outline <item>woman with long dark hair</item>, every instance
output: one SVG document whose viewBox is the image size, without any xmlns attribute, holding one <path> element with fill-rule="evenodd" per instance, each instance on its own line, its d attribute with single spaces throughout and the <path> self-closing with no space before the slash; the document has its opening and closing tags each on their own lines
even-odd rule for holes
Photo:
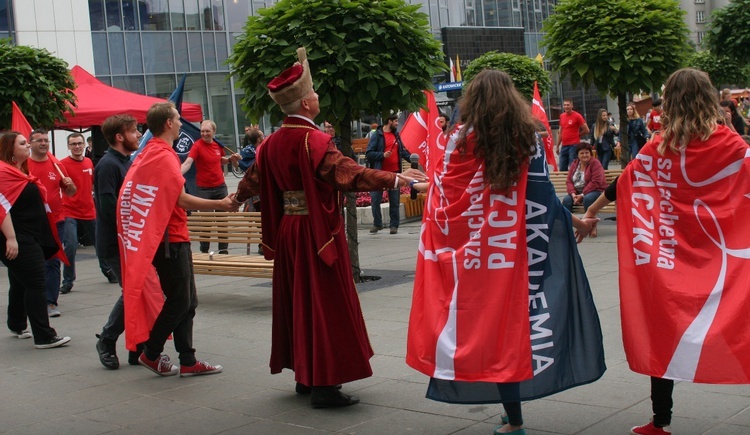
<svg viewBox="0 0 750 435">
<path fill-rule="evenodd" d="M 415 183 L 416 190 L 429 191 L 424 214 L 407 343 L 407 364 L 430 377 L 427 398 L 439 401 L 464 404 L 502 403 L 506 411 L 494 433 L 524 434 L 521 401 L 538 398 L 598 379 L 604 370 L 601 330 L 577 249 L 573 226 L 584 236 L 591 227 L 564 210 L 548 178 L 543 146 L 536 141 L 536 125 L 527 101 L 517 92 L 509 75 L 501 71 L 485 70 L 476 75 L 469 83 L 459 104 L 463 126 L 451 135 L 444 150 L 430 144 L 431 183 Z M 555 335 L 543 338 L 531 332 L 530 325 L 542 317 Z M 572 352 L 575 347 L 587 352 Z"/>
<path fill-rule="evenodd" d="M 634 102 L 629 102 L 626 107 L 626 111 L 628 122 L 628 144 L 630 148 L 631 159 L 635 159 L 642 145 L 644 146 L 649 136 L 648 131 L 643 120 L 640 116 Z"/>
<path fill-rule="evenodd" d="M 591 133 L 592 144 L 596 150 L 597 158 L 604 170 L 607 169 L 616 145 L 615 137 L 617 133 L 617 128 L 610 123 L 607 110 L 603 108 L 598 110 L 596 121 L 592 124 Z"/>
<path fill-rule="evenodd" d="M 19 338 L 31 338 L 33 332 L 35 347 L 42 349 L 62 346 L 70 341 L 70 337 L 60 337 L 50 325 L 47 311 L 44 262 L 58 252 L 59 248 L 45 210 L 46 192 L 43 186 L 35 177 L 29 176 L 27 163 L 30 153 L 30 146 L 24 136 L 16 132 L 9 132 L 0 137 L 0 199 L 3 206 L 0 210 L 0 259 L 7 268 L 10 286 L 7 324 L 12 333 Z M 31 333 L 26 329 L 29 323 L 31 327 Z"/>
</svg>

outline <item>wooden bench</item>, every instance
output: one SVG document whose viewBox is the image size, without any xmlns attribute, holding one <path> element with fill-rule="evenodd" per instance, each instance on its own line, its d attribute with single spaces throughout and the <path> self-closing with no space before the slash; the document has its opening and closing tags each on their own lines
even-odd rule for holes
<svg viewBox="0 0 750 435">
<path fill-rule="evenodd" d="M 556 194 L 561 198 L 567 195 L 567 184 L 566 184 L 568 173 L 567 171 L 550 171 L 550 180 L 554 187 Z M 622 174 L 622 169 L 609 169 L 605 171 L 605 178 L 607 185 L 614 181 L 618 176 Z M 616 213 L 615 204 L 614 202 L 600 209 L 602 213 Z M 583 205 L 574 205 L 573 212 L 583 214 Z"/>
<path fill-rule="evenodd" d="M 369 139 L 365 138 L 359 138 L 355 139 L 352 139 L 352 148 L 354 153 L 357 154 L 365 154 L 367 146 L 369 142 Z"/>
<path fill-rule="evenodd" d="M 191 241 L 196 242 L 208 242 L 213 244 L 224 243 L 230 244 L 229 254 L 193 253 L 193 266 L 195 274 L 271 278 L 273 270 L 273 261 L 266 260 L 262 255 L 256 253 L 258 245 L 261 240 L 261 220 L 259 212 L 239 212 L 235 213 L 221 212 L 193 211 L 188 218 L 188 228 Z M 232 244 L 241 244 L 243 254 L 232 254 Z M 218 245 L 213 247 L 218 252 Z"/>
</svg>

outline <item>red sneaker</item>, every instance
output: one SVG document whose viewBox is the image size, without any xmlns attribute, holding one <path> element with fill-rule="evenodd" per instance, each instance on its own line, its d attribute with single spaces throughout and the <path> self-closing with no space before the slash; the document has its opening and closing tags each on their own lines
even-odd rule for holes
<svg viewBox="0 0 750 435">
<path fill-rule="evenodd" d="M 204 361 L 197 361 L 195 365 L 189 366 L 181 365 L 179 370 L 181 377 L 185 377 L 212 374 L 221 373 L 224 368 L 220 365 L 212 365 Z"/>
<path fill-rule="evenodd" d="M 166 355 L 161 355 L 155 360 L 149 360 L 144 351 L 138 359 L 138 363 L 155 373 L 161 376 L 170 376 L 178 374 L 179 370 L 176 366 L 170 363 L 170 358 Z"/>
<path fill-rule="evenodd" d="M 669 426 L 661 427 L 655 427 L 652 421 L 645 425 L 634 427 L 631 430 L 631 434 L 640 435 L 658 435 L 671 434 L 671 429 Z"/>
</svg>

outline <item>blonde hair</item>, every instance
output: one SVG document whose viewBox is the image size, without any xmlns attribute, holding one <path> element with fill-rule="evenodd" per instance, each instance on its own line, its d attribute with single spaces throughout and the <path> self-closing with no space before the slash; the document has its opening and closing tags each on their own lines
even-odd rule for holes
<svg viewBox="0 0 750 435">
<path fill-rule="evenodd" d="M 629 120 L 640 118 L 640 116 L 637 110 L 635 103 L 631 102 L 626 105 L 626 115 Z M 627 114 L 627 107 L 632 107 L 633 109 L 633 115 L 632 117 L 628 115 Z"/>
<path fill-rule="evenodd" d="M 703 141 L 707 140 L 716 129 L 718 124 L 723 123 L 724 115 L 720 109 L 718 98 L 707 74 L 701 71 L 689 68 L 683 68 L 673 73 L 666 81 L 664 92 L 664 112 L 662 116 L 662 129 L 661 134 L 664 140 L 659 144 L 658 151 L 663 156 L 667 149 L 677 152 L 684 148 L 693 140 L 697 138 Z"/>
<path fill-rule="evenodd" d="M 598 139 L 598 138 L 603 136 L 606 131 L 608 127 L 609 122 L 607 118 L 607 120 L 603 120 L 601 116 L 602 113 L 607 113 L 607 109 L 602 108 L 598 110 L 594 128 L 594 137 Z"/>
</svg>

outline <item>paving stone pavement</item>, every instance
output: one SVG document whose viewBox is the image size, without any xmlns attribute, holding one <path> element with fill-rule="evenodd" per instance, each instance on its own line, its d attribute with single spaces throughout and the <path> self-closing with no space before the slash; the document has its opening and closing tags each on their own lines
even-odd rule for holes
<svg viewBox="0 0 750 435">
<path fill-rule="evenodd" d="M 372 360 L 374 377 L 344 385 L 344 391 L 360 396 L 362 403 L 345 409 L 311 410 L 307 397 L 295 395 L 293 373 L 269 374 L 271 303 L 269 279 L 196 276 L 200 303 L 195 320 L 194 342 L 198 357 L 225 366 L 222 374 L 194 378 L 159 377 L 141 367 L 127 365 L 123 339 L 117 344 L 122 367 L 113 372 L 100 365 L 95 349 L 95 333 L 99 332 L 120 290 L 116 284 L 109 284 L 98 270 L 92 246 L 80 249 L 78 259 L 78 279 L 71 293 L 59 296 L 62 316 L 50 321 L 60 334 L 73 337 L 69 346 L 47 350 L 34 350 L 32 340 L 20 340 L 7 333 L 0 333 L 0 432 L 26 434 L 140 434 L 305 434 L 328 433 L 361 434 L 491 434 L 499 419 L 500 405 L 449 405 L 424 399 L 427 378 L 405 365 L 406 334 L 419 229 L 419 222 L 403 223 L 397 236 L 382 232 L 372 236 L 365 227 L 359 231 L 361 262 L 366 275 L 381 274 L 383 279 L 360 286 L 360 298 L 375 356 Z M 602 323 L 608 370 L 600 381 L 523 405 L 527 434 L 627 434 L 631 426 L 647 422 L 650 416 L 649 379 L 628 369 L 621 342 L 617 280 L 615 225 L 604 221 L 597 238 L 585 241 L 580 247 Z M 672 427 L 675 434 L 750 434 L 750 387 L 677 383 Z M 0 266 L 0 310 L 6 312 L 8 283 L 6 270 Z M 170 342 L 164 350 L 176 360 L 175 350 Z"/>
</svg>

